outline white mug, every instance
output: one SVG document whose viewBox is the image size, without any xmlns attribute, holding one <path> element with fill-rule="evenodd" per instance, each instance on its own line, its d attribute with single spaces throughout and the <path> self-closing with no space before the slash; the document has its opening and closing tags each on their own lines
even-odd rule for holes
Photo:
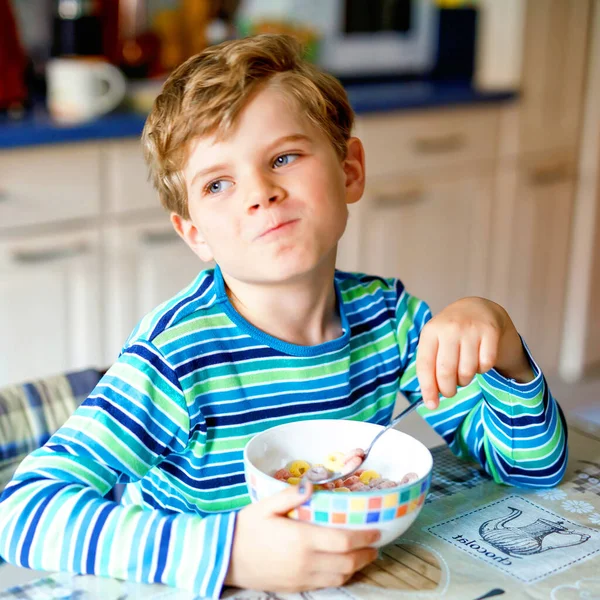
<svg viewBox="0 0 600 600">
<path fill-rule="evenodd" d="M 48 62 L 46 70 L 47 76 L 47 106 L 52 117 L 59 122 L 70 123 L 86 122 L 111 111 L 119 104 L 126 94 L 126 79 L 120 70 L 102 59 L 79 57 L 53 58 Z"/>
</svg>

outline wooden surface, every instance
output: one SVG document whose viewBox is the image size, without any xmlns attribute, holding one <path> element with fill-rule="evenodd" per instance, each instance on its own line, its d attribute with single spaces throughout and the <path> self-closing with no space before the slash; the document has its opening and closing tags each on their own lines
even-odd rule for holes
<svg viewBox="0 0 600 600">
<path fill-rule="evenodd" d="M 438 585 L 441 578 L 441 571 L 439 563 L 434 556 L 417 545 L 409 544 L 392 544 L 383 548 L 379 558 L 359 572 L 352 578 L 351 582 L 362 583 L 389 589 L 408 590 L 434 590 Z"/>
<path fill-rule="evenodd" d="M 600 365 L 600 0 L 595 0 L 587 78 L 587 84 L 578 170 L 577 195 L 574 206 L 574 212 L 567 292 L 563 343 L 561 349 L 560 375 L 567 381 L 576 381 Z"/>
</svg>

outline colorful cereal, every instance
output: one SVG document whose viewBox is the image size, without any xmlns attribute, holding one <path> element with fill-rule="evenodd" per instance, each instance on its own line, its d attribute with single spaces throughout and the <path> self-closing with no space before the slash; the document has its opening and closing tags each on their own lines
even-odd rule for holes
<svg viewBox="0 0 600 600">
<path fill-rule="evenodd" d="M 377 472 L 373 470 L 358 469 L 349 478 L 342 475 L 351 472 L 364 461 L 364 450 L 357 448 L 348 453 L 334 452 L 328 455 L 323 464 L 315 464 L 311 466 L 307 461 L 297 460 L 290 462 L 287 466 L 276 471 L 272 477 L 296 486 L 303 476 L 314 482 L 329 478 L 335 473 L 341 473 L 342 477 L 325 484 L 314 484 L 314 491 L 322 490 L 340 492 L 370 491 L 371 490 L 392 488 L 418 479 L 418 475 L 412 472 L 407 474 L 398 482 L 384 478 Z"/>
</svg>

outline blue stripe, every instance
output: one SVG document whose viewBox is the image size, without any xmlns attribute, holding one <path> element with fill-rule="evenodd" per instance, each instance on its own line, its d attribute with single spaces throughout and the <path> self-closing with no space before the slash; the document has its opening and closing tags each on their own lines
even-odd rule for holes
<svg viewBox="0 0 600 600">
<path fill-rule="evenodd" d="M 353 337 L 357 337 L 367 332 L 372 331 L 381 325 L 385 323 L 389 323 L 390 319 L 393 315 L 393 311 L 388 312 L 386 311 L 381 311 L 378 315 L 372 318 L 365 320 L 360 323 L 356 325 L 351 327 L 351 334 Z"/>
<path fill-rule="evenodd" d="M 3 502 L 9 499 L 11 496 L 22 488 L 28 486 L 33 483 L 42 481 L 46 481 L 46 477 L 36 476 L 31 476 L 31 475 L 22 481 L 14 480 L 8 485 L 0 496 L 0 502 Z"/>
<path fill-rule="evenodd" d="M 29 504 L 36 504 L 39 499 L 43 499 L 36 512 L 27 529 L 24 526 L 28 516 L 25 512 L 18 521 L 17 524 L 22 523 L 25 534 L 24 540 L 19 560 L 20 565 L 24 567 L 30 568 L 29 558 L 29 554 L 32 542 L 34 537 L 40 520 L 49 503 L 53 500 L 53 492 L 61 489 L 65 485 L 60 483 L 51 486 L 46 490 L 41 490 L 36 493 Z"/>
<path fill-rule="evenodd" d="M 87 556 L 85 572 L 91 574 L 95 572 L 94 568 L 100 535 L 110 514 L 114 509 L 114 507 L 109 504 L 103 507 L 99 514 L 90 538 L 89 545 L 87 551 Z"/>
<path fill-rule="evenodd" d="M 156 539 L 157 532 L 160 522 L 157 515 L 153 515 L 150 527 L 146 537 L 145 545 L 142 562 L 142 580 L 146 581 L 150 580 L 150 573 L 152 565 L 152 562 L 155 550 L 154 544 Z"/>
<path fill-rule="evenodd" d="M 232 351 L 226 351 L 209 356 L 204 356 L 188 362 L 186 364 L 176 368 L 175 373 L 179 379 L 183 379 L 186 375 L 200 371 L 210 366 L 224 364 L 233 364 L 239 361 L 248 361 L 258 359 L 270 358 L 283 355 L 279 351 L 266 347 L 259 347 L 246 350 Z"/>
<path fill-rule="evenodd" d="M 140 442 L 150 453 L 158 455 L 162 454 L 166 448 L 166 444 L 162 444 L 158 441 L 143 427 L 111 401 L 109 401 L 102 397 L 89 397 L 85 403 L 86 407 L 94 406 L 109 414 L 127 430 L 127 434 L 132 434 L 137 437 Z M 153 434 L 163 434 L 165 433 L 154 429 Z"/>
<path fill-rule="evenodd" d="M 171 321 L 177 312 L 192 300 L 202 298 L 203 294 L 212 286 L 212 277 L 205 277 L 204 281 L 192 296 L 183 298 L 182 300 L 178 302 L 159 319 L 154 329 L 149 336 L 150 342 L 159 333 L 164 330 Z M 206 275 L 201 273 L 199 277 Z"/>
<path fill-rule="evenodd" d="M 133 344 L 128 348 L 127 353 L 138 356 L 148 362 L 152 366 L 154 370 L 160 374 L 177 388 L 181 389 L 177 375 L 169 368 L 162 358 L 155 353 L 149 350 L 147 346 L 140 344 Z"/>
<path fill-rule="evenodd" d="M 166 562 L 168 557 L 168 549 L 171 536 L 173 517 L 166 517 L 159 542 L 159 548 L 155 579 L 158 581 L 162 581 L 164 570 L 166 566 Z"/>
</svg>

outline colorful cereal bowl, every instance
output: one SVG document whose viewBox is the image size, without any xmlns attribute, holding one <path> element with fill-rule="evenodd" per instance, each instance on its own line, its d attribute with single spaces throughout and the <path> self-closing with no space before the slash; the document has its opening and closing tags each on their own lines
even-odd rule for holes
<svg viewBox="0 0 600 600">
<path fill-rule="evenodd" d="M 431 453 L 421 442 L 403 432 L 393 429 L 385 433 L 374 447 L 365 465 L 365 469 L 372 469 L 389 479 L 399 482 L 406 473 L 415 472 L 419 477 L 416 481 L 394 488 L 361 492 L 316 491 L 305 504 L 288 513 L 291 518 L 324 526 L 360 529 L 378 528 L 383 535 L 376 546 L 382 546 L 391 542 L 407 530 L 419 514 L 429 489 L 433 462 Z M 356 447 L 366 448 L 375 435 L 381 430 L 382 426 L 359 421 L 343 420 L 310 420 L 276 426 L 253 437 L 244 449 L 245 476 L 251 499 L 255 502 L 281 491 L 289 485 L 273 478 L 272 474 L 293 460 L 304 459 L 311 464 L 322 463 L 325 456 L 333 451 L 346 452 Z"/>
</svg>

